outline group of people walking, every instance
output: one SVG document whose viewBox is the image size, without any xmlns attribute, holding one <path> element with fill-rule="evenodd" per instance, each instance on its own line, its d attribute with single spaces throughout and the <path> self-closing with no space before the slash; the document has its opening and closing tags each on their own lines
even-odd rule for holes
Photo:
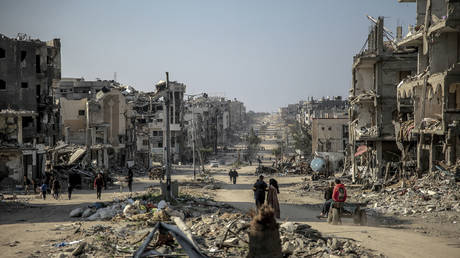
<svg viewBox="0 0 460 258">
<path fill-rule="evenodd" d="M 264 176 L 260 174 L 259 178 L 253 186 L 254 195 L 255 203 L 258 210 L 265 202 L 267 199 L 267 204 L 274 210 L 276 218 L 280 218 L 280 208 L 278 198 L 278 194 L 280 193 L 278 183 L 275 179 L 271 178 L 268 186 L 264 181 Z"/>
<path fill-rule="evenodd" d="M 47 195 L 51 193 L 54 199 L 58 200 L 60 198 L 61 190 L 61 185 L 60 181 L 57 176 L 54 176 L 48 173 L 40 180 L 32 180 L 25 176 L 24 175 L 23 187 L 24 185 L 25 195 L 29 194 L 31 188 L 36 195 L 38 189 L 41 196 L 45 201 L 47 196 Z M 93 186 L 96 191 L 96 198 L 100 200 L 101 199 L 102 191 L 106 186 L 106 181 L 102 173 L 98 173 L 94 181 Z M 71 173 L 68 177 L 67 187 L 68 197 L 69 201 L 72 197 L 72 193 L 76 185 Z M 125 177 L 128 184 L 129 191 L 132 192 L 133 177 L 133 173 L 131 169 L 129 169 L 126 177 Z"/>
<path fill-rule="evenodd" d="M 275 179 L 271 178 L 268 185 L 264 180 L 264 176 L 260 175 L 253 187 L 255 203 L 258 210 L 265 202 L 274 210 L 276 218 L 280 218 L 280 207 L 278 197 L 279 192 L 280 194 L 278 183 Z M 331 206 L 334 202 L 336 203 L 341 202 L 345 202 L 347 198 L 347 193 L 344 184 L 341 183 L 340 179 L 336 179 L 330 182 L 329 185 L 324 194 L 325 202 L 323 205 L 322 211 L 319 218 L 323 217 L 327 217 Z"/>
</svg>

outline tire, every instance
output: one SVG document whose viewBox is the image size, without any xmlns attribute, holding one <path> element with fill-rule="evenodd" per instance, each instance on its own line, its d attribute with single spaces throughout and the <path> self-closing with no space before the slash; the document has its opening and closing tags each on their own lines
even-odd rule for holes
<svg viewBox="0 0 460 258">
<path fill-rule="evenodd" d="M 367 226 L 368 222 L 367 221 L 367 215 L 365 210 L 361 210 L 360 213 L 360 225 L 363 226 Z"/>
<path fill-rule="evenodd" d="M 332 208 L 332 224 L 334 225 L 338 225 L 340 221 L 341 224 L 340 218 L 339 209 L 335 208 Z"/>
</svg>

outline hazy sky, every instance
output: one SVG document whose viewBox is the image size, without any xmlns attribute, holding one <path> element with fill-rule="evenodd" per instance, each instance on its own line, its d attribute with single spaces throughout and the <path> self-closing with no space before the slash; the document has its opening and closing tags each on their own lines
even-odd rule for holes
<svg viewBox="0 0 460 258">
<path fill-rule="evenodd" d="M 385 26 L 394 32 L 398 23 L 407 31 L 407 24 L 415 24 L 415 4 L 399 3 L 395 0 L 349 0 L 257 1 L 253 0 L 231 1 L 212 0 L 208 1 L 128 1 L 100 0 L 96 1 L 0 0 L 0 33 L 13 37 L 20 31 L 42 40 L 49 40 L 56 37 L 61 39 L 62 77 L 83 77 L 87 80 L 101 79 L 112 79 L 116 71 L 118 81 L 144 91 L 153 90 L 153 83 L 165 78 L 164 71 L 170 71 L 170 79 L 186 83 L 188 93 L 207 92 L 211 95 L 221 95 L 242 100 L 251 111 L 273 111 L 290 103 L 295 103 L 310 96 L 316 97 L 338 95 L 347 96 L 351 81 L 352 58 L 363 46 L 371 23 L 364 15 L 385 16 Z"/>
</svg>

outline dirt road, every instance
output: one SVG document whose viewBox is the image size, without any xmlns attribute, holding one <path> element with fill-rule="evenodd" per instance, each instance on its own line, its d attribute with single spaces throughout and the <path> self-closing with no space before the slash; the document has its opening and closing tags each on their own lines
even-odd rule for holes
<svg viewBox="0 0 460 258">
<path fill-rule="evenodd" d="M 394 229 L 377 226 L 355 226 L 350 219 L 345 219 L 343 225 L 335 226 L 316 218 L 320 211 L 317 205 L 306 205 L 309 204 L 319 204 L 318 196 L 308 196 L 304 198 L 297 197 L 287 190 L 295 183 L 299 181 L 299 177 L 277 177 L 280 187 L 281 192 L 279 196 L 281 209 L 281 221 L 288 221 L 305 222 L 326 235 L 333 235 L 337 237 L 350 238 L 357 240 L 365 247 L 372 249 L 389 257 L 460 257 L 460 239 L 446 239 L 429 237 L 416 233 L 403 230 Z M 249 173 L 255 168 L 245 167 L 240 172 L 240 176 L 236 185 L 228 184 L 228 176 L 223 172 L 215 175 L 215 178 L 227 183 L 222 188 L 217 191 L 215 200 L 228 203 L 242 210 L 246 211 L 254 207 L 253 195 L 250 189 L 257 178 Z M 372 224 L 371 218 L 369 223 Z"/>
</svg>

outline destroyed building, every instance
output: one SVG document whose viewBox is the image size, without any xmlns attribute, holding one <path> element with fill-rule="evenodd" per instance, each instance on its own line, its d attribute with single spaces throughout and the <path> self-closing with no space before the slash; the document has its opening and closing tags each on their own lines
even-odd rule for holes
<svg viewBox="0 0 460 258">
<path fill-rule="evenodd" d="M 460 129 L 459 125 L 460 115 L 460 70 L 459 66 L 460 56 L 460 2 L 449 0 L 445 1 L 435 0 L 400 0 L 400 2 L 416 2 L 417 18 L 416 26 L 410 26 L 408 35 L 397 44 L 401 47 L 414 48 L 418 50 L 417 72 L 400 83 L 398 87 L 398 102 L 399 118 L 395 121 L 399 128 L 399 134 L 398 141 L 402 154 L 404 166 L 404 172 L 408 172 L 408 164 L 416 159 L 416 170 L 420 173 L 433 170 L 436 165 L 449 166 L 455 164 L 460 156 Z"/>
<path fill-rule="evenodd" d="M 399 161 L 400 154 L 396 144 L 395 129 L 392 122 L 397 113 L 397 102 L 396 91 L 397 85 L 403 78 L 415 74 L 416 66 L 416 54 L 414 49 L 407 49 L 396 45 L 395 40 L 384 26 L 384 19 L 380 16 L 377 21 L 370 17 L 374 23 L 368 36 L 367 41 L 361 52 L 354 57 L 352 75 L 352 86 L 349 99 L 349 139 L 350 145 L 349 158 L 352 168 L 353 180 L 368 176 L 374 180 L 382 177 L 382 169 L 388 162 Z"/>
<path fill-rule="evenodd" d="M 343 118 L 348 117 L 348 101 L 341 98 L 341 96 L 334 96 L 330 97 L 328 96 L 327 98 L 323 97 L 320 99 L 315 99 L 312 97 L 306 101 L 301 101 L 299 104 L 299 111 L 297 115 L 297 121 L 302 125 L 311 125 L 314 118 Z"/>
<path fill-rule="evenodd" d="M 193 144 L 192 139 L 192 134 L 196 135 L 195 143 L 198 147 L 197 148 L 202 151 L 205 149 L 210 150 L 215 153 L 217 152 L 219 146 L 223 147 L 229 144 L 230 130 L 230 124 L 231 120 L 230 115 L 230 106 L 228 101 L 220 97 L 201 97 L 188 101 L 187 113 L 185 117 L 186 131 L 188 136 L 187 147 L 191 150 Z"/>
<path fill-rule="evenodd" d="M 15 38 L 10 38 L 0 33 L 0 159 L 0 181 L 5 177 L 9 177 L 18 183 L 22 183 L 23 176 L 27 175 L 31 178 L 39 178 L 44 173 L 45 145 L 51 146 L 55 144 L 59 137 L 59 118 L 57 108 L 53 103 L 51 87 L 52 81 L 61 77 L 60 39 L 54 39 L 46 42 L 31 38 L 24 34 L 20 34 Z"/>
<path fill-rule="evenodd" d="M 117 83 L 110 81 L 86 81 L 83 79 L 73 79 L 67 78 L 60 81 L 56 81 L 53 85 L 56 101 L 60 107 L 61 133 L 66 144 L 73 144 L 85 146 L 87 160 L 92 163 L 101 168 L 109 168 L 109 159 L 111 165 L 124 167 L 127 161 L 134 160 L 134 149 L 128 144 L 134 141 L 128 130 L 131 122 L 130 115 L 130 108 Z"/>
<path fill-rule="evenodd" d="M 136 164 L 141 164 L 146 167 L 150 167 L 153 162 L 164 162 L 165 158 L 166 136 L 166 107 L 164 97 L 157 94 L 165 84 L 164 80 L 156 84 L 157 92 L 140 93 L 132 105 L 135 112 L 135 120 L 134 124 L 136 136 Z M 186 88 L 185 84 L 174 81 L 169 83 L 170 115 L 170 136 L 172 161 L 176 163 L 182 160 L 182 155 L 184 147 L 183 144 L 184 139 L 182 134 L 183 126 L 183 100 Z"/>
<path fill-rule="evenodd" d="M 341 153 L 343 154 L 348 144 L 348 118 L 314 118 L 312 124 L 312 152 L 326 152 Z"/>
</svg>

